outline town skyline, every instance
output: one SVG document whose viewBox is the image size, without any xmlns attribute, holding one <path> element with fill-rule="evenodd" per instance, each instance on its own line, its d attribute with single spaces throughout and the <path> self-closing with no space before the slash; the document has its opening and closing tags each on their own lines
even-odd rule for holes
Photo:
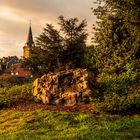
<svg viewBox="0 0 140 140">
<path fill-rule="evenodd" d="M 95 0 L 88 0 L 90 1 L 82 0 L 84 1 L 76 0 L 71 0 L 73 1 L 67 0 L 47 0 L 49 1 L 44 0 L 38 1 L 39 0 L 34 0 L 34 3 L 30 0 L 19 1 L 17 0 L 2 0 L 0 6 L 0 58 L 4 56 L 11 56 L 15 55 L 19 57 L 22 56 L 23 52 L 23 47 L 26 43 L 29 26 L 29 22 L 31 19 L 34 40 L 42 31 L 46 24 L 47 23 L 51 24 L 58 28 L 58 18 L 61 14 L 62 15 L 67 18 L 72 18 L 76 17 L 80 20 L 86 19 L 88 24 L 87 29 L 88 34 L 89 32 L 89 38 L 88 42 L 90 42 L 90 38 L 92 37 L 92 26 L 94 22 L 95 24 L 95 18 L 96 18 L 92 13 L 91 7 L 93 7 L 94 6 L 93 1 Z"/>
</svg>

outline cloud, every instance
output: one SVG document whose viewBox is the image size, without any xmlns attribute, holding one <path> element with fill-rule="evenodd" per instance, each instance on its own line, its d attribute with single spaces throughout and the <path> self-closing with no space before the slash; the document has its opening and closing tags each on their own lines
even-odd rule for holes
<svg viewBox="0 0 140 140">
<path fill-rule="evenodd" d="M 58 20 L 58 16 L 62 15 L 66 17 L 66 18 L 77 17 L 81 20 L 86 19 L 87 19 L 88 25 L 88 32 L 91 34 L 92 25 L 95 21 L 95 17 L 94 17 L 90 8 L 93 7 L 93 0 L 0 0 L 0 57 L 7 54 L 8 55 L 17 55 L 21 54 L 22 56 L 22 47 L 26 41 L 28 29 L 29 21 L 31 18 L 32 22 L 32 26 L 34 37 L 41 33 L 42 32 L 42 28 L 45 27 L 45 24 L 48 23 L 52 24 L 57 27 Z M 19 49 L 16 48 L 21 48 Z"/>
</svg>

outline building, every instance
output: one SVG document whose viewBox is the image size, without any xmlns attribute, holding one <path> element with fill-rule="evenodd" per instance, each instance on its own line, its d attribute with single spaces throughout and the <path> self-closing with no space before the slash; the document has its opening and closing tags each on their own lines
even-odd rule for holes
<svg viewBox="0 0 140 140">
<path fill-rule="evenodd" d="M 19 60 L 20 61 L 18 57 L 16 56 L 7 56 L 9 57 L 4 57 L 1 59 L 0 60 L 0 67 L 1 71 L 3 69 L 11 70 L 13 66 L 13 65 L 18 64 L 19 64 Z"/>
<path fill-rule="evenodd" d="M 14 76 L 27 77 L 32 77 L 32 76 L 31 72 L 23 68 L 19 67 L 15 68 L 15 69 L 11 71 L 11 75 Z"/>
<path fill-rule="evenodd" d="M 32 30 L 31 25 L 30 23 L 28 34 L 27 40 L 24 47 L 23 48 L 23 57 L 25 58 L 29 58 L 31 54 L 31 51 L 35 46 L 33 39 Z"/>
<path fill-rule="evenodd" d="M 7 56 L 9 57 L 4 57 L 0 59 L 0 75 L 3 76 L 12 76 L 27 77 L 32 77 L 32 75 L 30 71 L 25 69 L 21 67 L 20 59 L 16 56 Z M 32 32 L 31 26 L 30 24 L 29 28 L 27 40 L 24 47 L 23 48 L 23 58 L 29 58 L 31 54 L 31 50 L 34 49 L 35 45 L 34 44 Z"/>
</svg>

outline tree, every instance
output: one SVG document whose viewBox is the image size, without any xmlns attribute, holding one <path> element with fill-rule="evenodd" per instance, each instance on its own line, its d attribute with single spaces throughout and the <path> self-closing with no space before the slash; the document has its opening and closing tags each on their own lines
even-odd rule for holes
<svg viewBox="0 0 140 140">
<path fill-rule="evenodd" d="M 73 68 L 78 67 L 83 67 L 85 66 L 84 61 L 84 57 L 86 45 L 87 35 L 88 35 L 85 28 L 86 28 L 87 25 L 85 20 L 79 23 L 79 20 L 76 18 L 74 18 L 66 19 L 62 16 L 59 17 L 60 22 L 59 23 L 61 32 L 62 32 L 64 43 L 65 49 L 63 53 L 63 62 Z"/>
<path fill-rule="evenodd" d="M 99 5 L 96 9 L 93 9 L 93 13 L 97 16 L 98 21 L 97 22 L 97 27 L 93 28 L 95 29 L 95 43 L 97 44 L 95 50 L 96 48 L 96 62 L 99 72 L 99 79 L 97 80 L 104 82 L 110 81 L 109 85 L 113 93 L 116 89 L 117 91 L 115 92 L 120 92 L 120 88 L 124 86 L 126 90 L 127 87 L 128 88 L 130 82 L 139 82 L 139 77 L 138 79 L 140 73 L 138 64 L 140 64 L 140 45 L 139 47 L 140 41 L 140 37 L 139 30 L 140 32 L 139 19 L 140 8 L 139 5 L 139 0 L 118 0 L 120 1 L 112 0 L 97 0 L 97 1 Z"/>
<path fill-rule="evenodd" d="M 42 51 L 42 55 L 44 52 L 44 61 L 46 61 L 45 65 L 47 69 L 49 69 L 51 71 L 55 70 L 55 69 L 60 67 L 61 59 L 61 54 L 63 50 L 63 39 L 60 34 L 58 30 L 54 29 L 54 27 L 52 25 L 48 24 L 47 23 L 46 28 L 45 27 L 43 33 L 38 36 L 36 42 L 37 47 L 41 48 L 43 52 Z"/>
<path fill-rule="evenodd" d="M 79 20 L 76 18 L 65 19 L 62 15 L 61 17 L 60 15 L 59 20 L 60 31 L 59 31 L 49 24 L 47 24 L 43 31 L 36 39 L 36 47 L 32 50 L 31 55 L 28 59 L 24 59 L 24 60 L 23 64 L 31 70 L 33 74 L 40 75 L 42 75 L 51 71 L 59 70 L 66 66 L 67 64 L 70 68 L 83 67 L 84 65 L 84 56 L 86 44 L 87 35 L 85 27 L 86 27 L 86 22 L 84 19 L 83 21 L 79 23 Z"/>
<path fill-rule="evenodd" d="M 60 67 L 60 55 L 63 48 L 62 43 L 62 38 L 59 33 L 52 25 L 48 24 L 46 24 L 46 26 L 43 30 L 43 31 L 36 39 L 36 44 L 35 48 L 31 50 L 31 56 L 23 61 L 23 65 L 31 70 L 31 72 L 35 75 L 42 75 L 51 71 L 53 71 L 58 68 Z"/>
<path fill-rule="evenodd" d="M 84 63 L 85 61 L 85 67 L 93 71 L 93 69 L 95 73 L 96 68 L 95 64 L 96 66 L 95 56 L 96 58 L 95 53 L 95 49 L 94 45 L 89 45 L 91 46 L 87 46 L 85 50 Z"/>
</svg>

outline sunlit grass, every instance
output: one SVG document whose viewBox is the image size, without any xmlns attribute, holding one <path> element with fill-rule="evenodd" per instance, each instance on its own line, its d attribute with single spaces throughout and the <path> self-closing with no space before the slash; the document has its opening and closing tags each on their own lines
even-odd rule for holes
<svg viewBox="0 0 140 140">
<path fill-rule="evenodd" d="M 1 110 L 0 113 L 0 136 L 1 140 L 8 140 L 6 139 L 13 140 L 47 140 L 56 139 L 60 140 L 64 139 L 77 140 L 81 139 L 86 140 L 90 139 L 97 140 L 123 140 L 140 139 L 140 116 L 138 115 L 129 116 L 107 115 L 90 115 L 84 114 L 59 112 L 41 111 L 42 110 L 30 111 L 22 112 L 14 110 Z"/>
<path fill-rule="evenodd" d="M 11 103 L 15 103 L 17 102 L 21 104 L 28 100 L 28 102 L 33 101 L 33 97 L 31 91 L 32 84 L 28 84 L 20 86 L 15 86 L 10 88 L 6 88 L 0 89 L 0 102 L 1 106 L 0 115 L 0 140 L 132 140 L 136 140 L 140 139 L 140 115 L 126 116 L 113 115 L 101 114 L 99 115 L 76 113 L 56 112 L 44 110 L 24 111 L 20 111 L 13 108 L 7 108 Z M 7 107 L 6 109 L 1 105 L 6 105 Z"/>
</svg>

